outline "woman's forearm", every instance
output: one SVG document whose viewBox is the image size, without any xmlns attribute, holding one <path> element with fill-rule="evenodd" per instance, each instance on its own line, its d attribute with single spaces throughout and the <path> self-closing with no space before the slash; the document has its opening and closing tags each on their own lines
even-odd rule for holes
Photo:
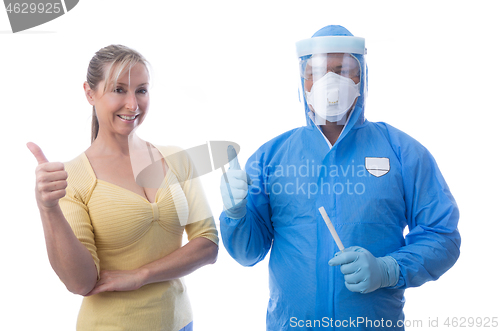
<svg viewBox="0 0 500 331">
<path fill-rule="evenodd" d="M 100 274 L 100 278 L 93 290 L 86 294 L 88 296 L 109 291 L 131 291 L 136 290 L 145 285 L 179 278 L 184 276 L 207 264 L 215 263 L 218 252 L 218 246 L 214 243 L 206 238 L 200 237 L 192 240 L 184 246 L 164 257 L 147 264 L 137 269 L 129 270 L 102 270 Z"/>
<path fill-rule="evenodd" d="M 166 281 L 182 277 L 191 273 L 204 265 L 215 263 L 218 255 L 218 246 L 213 242 L 203 237 L 199 237 L 192 240 L 182 247 L 168 255 L 158 260 L 152 262 L 141 267 L 140 271 L 143 276 L 143 285 L 158 282 Z"/>
<path fill-rule="evenodd" d="M 97 281 L 97 271 L 92 256 L 86 247 L 78 240 L 58 205 L 50 209 L 40 208 L 40 212 L 49 260 L 53 269 L 70 292 L 77 294 L 84 295 L 93 289 Z"/>
</svg>

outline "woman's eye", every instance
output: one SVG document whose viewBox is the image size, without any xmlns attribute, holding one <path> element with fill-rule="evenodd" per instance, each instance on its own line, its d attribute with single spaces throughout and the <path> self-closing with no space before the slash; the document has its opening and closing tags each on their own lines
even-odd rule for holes
<svg viewBox="0 0 500 331">
<path fill-rule="evenodd" d="M 123 93 L 123 89 L 121 88 L 115 88 L 114 91 L 116 93 Z"/>
<path fill-rule="evenodd" d="M 145 94 L 148 92 L 146 89 L 142 89 L 138 90 L 138 93 Z"/>
</svg>

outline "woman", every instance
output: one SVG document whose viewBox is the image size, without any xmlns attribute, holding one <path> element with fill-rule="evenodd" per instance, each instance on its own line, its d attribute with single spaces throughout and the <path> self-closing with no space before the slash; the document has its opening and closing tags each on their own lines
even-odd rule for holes
<svg viewBox="0 0 500 331">
<path fill-rule="evenodd" d="M 31 142 L 27 146 L 35 156 L 39 164 L 36 170 L 36 197 L 42 220 L 48 253 L 52 267 L 70 292 L 84 296 L 77 323 L 77 330 L 192 330 L 192 313 L 183 282 L 180 278 L 205 265 L 216 261 L 218 246 L 217 231 L 203 192 L 189 158 L 176 147 L 156 147 L 139 139 L 134 132 L 147 116 L 149 101 L 149 74 L 146 60 L 137 52 L 121 45 L 111 45 L 98 51 L 90 62 L 84 88 L 87 99 L 93 107 L 92 144 L 87 150 L 72 161 L 64 163 L 48 162 L 40 148 Z M 137 179 L 140 169 L 142 177 L 162 179 L 153 185 L 142 185 Z M 138 146 L 147 146 L 150 160 L 161 160 L 150 165 L 140 156 L 141 150 Z M 190 241 L 181 247 L 184 228 Z"/>
</svg>

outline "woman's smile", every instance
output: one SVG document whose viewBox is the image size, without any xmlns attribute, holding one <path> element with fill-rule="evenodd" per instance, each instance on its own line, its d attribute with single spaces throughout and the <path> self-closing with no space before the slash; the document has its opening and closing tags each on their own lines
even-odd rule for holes
<svg viewBox="0 0 500 331">
<path fill-rule="evenodd" d="M 134 115 L 129 116 L 125 115 L 117 115 L 122 121 L 128 123 L 132 123 L 138 118 L 140 114 L 136 114 Z"/>
</svg>

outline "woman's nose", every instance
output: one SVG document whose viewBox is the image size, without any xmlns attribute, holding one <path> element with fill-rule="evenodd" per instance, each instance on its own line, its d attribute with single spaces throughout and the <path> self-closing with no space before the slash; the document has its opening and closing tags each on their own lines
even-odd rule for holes
<svg viewBox="0 0 500 331">
<path fill-rule="evenodd" d="M 138 108 L 138 104 L 137 99 L 135 95 L 135 93 L 128 93 L 126 103 L 126 108 L 132 111 L 136 111 Z"/>
</svg>

